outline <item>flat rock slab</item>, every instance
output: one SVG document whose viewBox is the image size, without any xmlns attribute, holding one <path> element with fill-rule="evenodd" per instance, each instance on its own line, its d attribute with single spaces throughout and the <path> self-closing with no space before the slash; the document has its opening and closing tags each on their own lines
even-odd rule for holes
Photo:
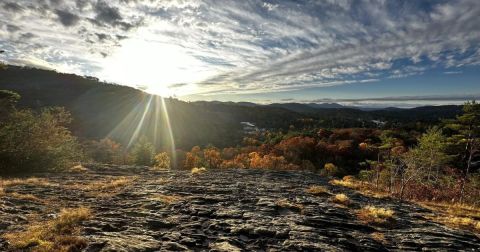
<svg viewBox="0 0 480 252">
<path fill-rule="evenodd" d="M 53 218 L 61 207 L 88 206 L 94 211 L 94 218 L 83 223 L 82 236 L 86 238 L 89 244 L 85 251 L 305 251 L 420 251 L 480 251 L 480 238 L 470 232 L 449 228 L 421 217 L 429 211 L 413 204 L 401 204 L 391 200 L 366 197 L 347 189 L 329 185 L 326 179 L 312 173 L 237 169 L 223 170 L 210 170 L 202 174 L 191 175 L 188 171 L 174 171 L 152 172 L 145 167 L 92 165 L 89 172 L 82 174 L 39 174 L 49 180 L 50 186 L 21 185 L 9 187 L 6 191 L 36 195 L 41 201 L 19 200 L 5 195 L 0 202 L 0 234 L 18 230 L 29 223 L 28 216 L 34 214 L 45 219 Z M 395 210 L 396 225 L 384 227 L 366 225 L 357 219 L 355 211 L 366 205 L 374 205 Z M 97 195 L 77 188 L 71 185 L 93 183 L 106 177 L 113 179 L 121 176 L 135 177 L 134 182 L 111 193 Z M 323 185 L 333 193 L 346 193 L 354 202 L 349 208 L 332 203 L 328 194 L 315 196 L 304 191 L 312 185 Z M 8 244 L 0 237 L 0 250 L 8 250 Z M 278 204 L 279 199 L 289 204 Z"/>
</svg>

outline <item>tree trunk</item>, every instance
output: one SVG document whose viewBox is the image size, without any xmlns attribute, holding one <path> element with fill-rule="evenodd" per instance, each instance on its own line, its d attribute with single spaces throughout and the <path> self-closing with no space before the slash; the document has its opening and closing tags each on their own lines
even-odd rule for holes
<svg viewBox="0 0 480 252">
<path fill-rule="evenodd" d="M 468 149 L 468 153 L 467 166 L 463 177 L 462 180 L 460 195 L 460 199 L 459 200 L 460 204 L 463 204 L 465 188 L 466 181 L 467 181 L 472 159 L 473 153 L 473 148 L 472 143 L 470 143 L 466 146 L 470 145 L 470 147 Z"/>
</svg>

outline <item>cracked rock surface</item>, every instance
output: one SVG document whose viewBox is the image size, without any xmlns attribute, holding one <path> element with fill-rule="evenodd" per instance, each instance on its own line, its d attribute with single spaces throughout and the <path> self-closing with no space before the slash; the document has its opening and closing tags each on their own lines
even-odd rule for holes
<svg viewBox="0 0 480 252">
<path fill-rule="evenodd" d="M 6 193 L 0 200 L 0 233 L 13 232 L 29 224 L 32 215 L 44 220 L 51 218 L 63 207 L 87 206 L 92 209 L 95 217 L 82 223 L 82 236 L 89 242 L 85 251 L 302 251 L 395 251 L 399 250 L 452 251 L 480 251 L 480 238 L 469 232 L 450 228 L 421 217 L 431 211 L 412 204 L 402 204 L 392 200 L 367 197 L 345 188 L 329 185 L 327 180 L 313 173 L 238 169 L 224 170 L 210 170 L 201 174 L 192 175 L 186 171 L 151 171 L 144 167 L 91 165 L 88 172 L 79 174 L 40 174 L 36 177 L 45 177 L 50 185 L 17 185 L 6 188 Z M 395 224 L 382 226 L 367 225 L 356 218 L 356 210 L 369 204 L 395 210 Z M 106 179 L 131 178 L 130 183 L 114 190 L 92 189 L 87 190 L 80 186 Z M 347 207 L 331 202 L 331 195 L 344 192 L 353 202 Z M 326 186 L 331 194 L 315 196 L 304 191 L 312 185 Z M 39 200 L 19 199 L 8 195 L 12 192 L 35 195 Z M 0 237 L 0 251 L 8 251 L 8 243 Z M 289 203 L 279 205 L 279 201 Z"/>
</svg>

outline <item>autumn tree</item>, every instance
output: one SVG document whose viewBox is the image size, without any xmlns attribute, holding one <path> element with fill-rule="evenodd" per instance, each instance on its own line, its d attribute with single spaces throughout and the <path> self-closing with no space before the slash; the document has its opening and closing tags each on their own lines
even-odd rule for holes
<svg viewBox="0 0 480 252">
<path fill-rule="evenodd" d="M 191 150 L 191 151 L 186 153 L 185 157 L 184 166 L 185 169 L 191 169 L 195 167 L 202 167 L 203 165 L 203 161 L 201 149 L 199 146 L 194 146 Z"/>
<path fill-rule="evenodd" d="M 221 163 L 222 163 L 222 160 L 220 152 L 217 148 L 213 147 L 209 147 L 203 150 L 204 160 L 207 167 L 207 168 L 214 169 L 219 168 Z"/>
<path fill-rule="evenodd" d="M 159 152 L 154 158 L 154 168 L 157 169 L 170 169 L 171 165 L 170 164 L 170 158 L 166 152 Z"/>
</svg>

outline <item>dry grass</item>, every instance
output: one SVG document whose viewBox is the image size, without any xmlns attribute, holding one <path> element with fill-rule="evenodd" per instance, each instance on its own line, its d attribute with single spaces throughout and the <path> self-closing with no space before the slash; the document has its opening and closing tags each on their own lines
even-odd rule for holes
<svg viewBox="0 0 480 252">
<path fill-rule="evenodd" d="M 207 171 L 208 170 L 204 167 L 199 168 L 195 167 L 193 169 L 192 167 L 191 173 L 192 175 L 201 174 Z"/>
<path fill-rule="evenodd" d="M 79 225 L 81 222 L 91 218 L 92 216 L 90 209 L 81 206 L 80 208 L 62 209 L 57 218 L 48 221 L 36 223 L 27 227 L 25 231 L 7 233 L 3 236 L 9 243 L 10 248 L 14 250 L 28 251 L 49 252 L 57 251 L 61 252 L 74 251 L 79 251 L 86 247 L 86 241 L 78 236 L 79 232 Z"/>
<path fill-rule="evenodd" d="M 34 177 L 30 178 L 16 178 L 12 179 L 0 180 L 0 187 L 10 187 L 20 185 L 26 185 L 45 186 L 52 186 L 52 185 L 47 179 L 41 178 L 37 178 Z"/>
<path fill-rule="evenodd" d="M 419 202 L 419 204 L 426 208 L 433 210 L 434 212 L 446 215 L 452 215 L 458 217 L 470 217 L 476 219 L 480 219 L 480 208 L 478 207 L 466 205 L 450 203 L 438 202 Z"/>
<path fill-rule="evenodd" d="M 347 188 L 356 189 L 360 188 L 360 185 L 353 180 L 343 180 L 334 179 L 329 181 L 329 183 L 333 185 L 347 187 Z"/>
<path fill-rule="evenodd" d="M 170 178 L 159 178 L 154 181 L 156 185 L 157 184 L 166 184 L 172 182 L 172 179 Z"/>
<path fill-rule="evenodd" d="M 291 202 L 287 199 L 280 199 L 275 202 L 275 205 L 280 208 L 295 210 L 295 211 L 302 212 L 304 208 L 304 206 L 303 205 Z"/>
<path fill-rule="evenodd" d="M 364 207 L 357 212 L 357 217 L 362 221 L 368 224 L 386 224 L 391 223 L 394 219 L 394 211 L 389 209 L 378 207 L 373 206 L 369 205 L 369 206 Z"/>
<path fill-rule="evenodd" d="M 363 195 L 371 197 L 380 198 L 390 197 L 390 196 L 387 192 L 380 190 L 377 189 L 372 185 L 368 183 L 359 181 L 357 180 L 352 176 L 345 176 L 342 180 L 334 179 L 329 181 L 329 183 L 333 185 L 346 187 L 357 191 Z"/>
<path fill-rule="evenodd" d="M 451 227 L 465 229 L 480 234 L 480 221 L 474 219 L 469 217 L 465 217 L 445 216 L 437 216 L 430 219 L 441 223 Z"/>
<path fill-rule="evenodd" d="M 427 218 L 441 223 L 448 226 L 455 228 L 459 228 L 464 229 L 478 233 L 480 233 L 480 208 L 472 206 L 457 204 L 437 202 L 420 202 L 420 205 L 433 211 L 434 214 L 426 216 Z"/>
<path fill-rule="evenodd" d="M 350 199 L 347 195 L 343 194 L 336 194 L 332 199 L 333 202 L 347 206 L 351 204 L 351 200 Z"/>
<path fill-rule="evenodd" d="M 3 187 L 0 186 L 0 197 L 4 196 L 5 195 L 5 191 Z"/>
<path fill-rule="evenodd" d="M 370 234 L 371 238 L 383 244 L 387 243 L 386 242 L 386 241 L 385 237 L 383 233 L 375 232 Z"/>
<path fill-rule="evenodd" d="M 88 169 L 80 164 L 75 166 L 74 166 L 69 169 L 70 172 L 75 173 L 84 173 L 88 171 Z"/>
<path fill-rule="evenodd" d="M 14 192 L 13 193 L 9 193 L 4 195 L 9 196 L 13 198 L 22 200 L 31 201 L 41 201 L 40 199 L 32 194 L 22 194 Z"/>
<path fill-rule="evenodd" d="M 155 195 L 149 199 L 156 201 L 159 201 L 163 203 L 168 205 L 171 204 L 178 202 L 183 198 L 181 196 L 169 195 L 163 195 L 159 194 L 161 195 Z"/>
<path fill-rule="evenodd" d="M 87 191 L 110 191 L 119 189 L 127 186 L 131 184 L 136 178 L 134 177 L 121 177 L 117 178 L 108 180 L 101 180 L 93 182 L 86 184 L 76 184 L 67 186 L 67 188 L 71 189 L 75 189 Z"/>
<path fill-rule="evenodd" d="M 320 195 L 329 195 L 330 193 L 326 187 L 322 186 L 312 186 L 304 191 L 306 191 L 308 193 L 319 196 Z"/>
</svg>

